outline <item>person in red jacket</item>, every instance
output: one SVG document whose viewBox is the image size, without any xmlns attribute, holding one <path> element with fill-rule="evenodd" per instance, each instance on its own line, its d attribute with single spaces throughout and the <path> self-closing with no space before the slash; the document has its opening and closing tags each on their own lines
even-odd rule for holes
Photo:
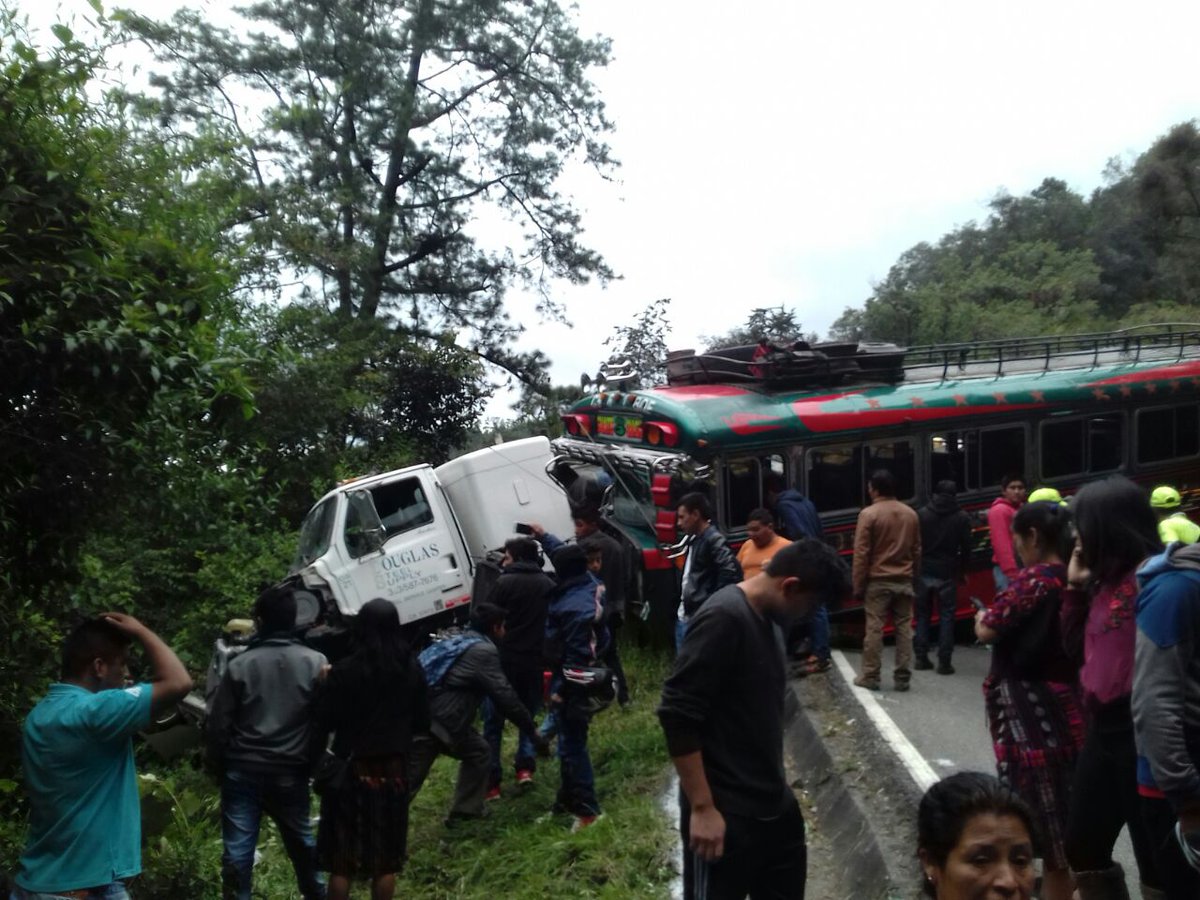
<svg viewBox="0 0 1200 900">
<path fill-rule="evenodd" d="M 988 512 L 987 517 L 993 554 L 995 588 L 997 593 L 1004 590 L 1021 567 L 1013 547 L 1012 530 L 1013 518 L 1026 499 L 1026 485 L 1023 476 L 1016 474 L 1008 474 L 1001 481 L 1001 495 L 994 500 Z"/>
</svg>

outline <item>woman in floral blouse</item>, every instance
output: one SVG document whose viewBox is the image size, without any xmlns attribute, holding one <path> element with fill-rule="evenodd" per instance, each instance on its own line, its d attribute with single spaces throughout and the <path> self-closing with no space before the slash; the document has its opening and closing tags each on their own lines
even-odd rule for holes
<svg viewBox="0 0 1200 900">
<path fill-rule="evenodd" d="M 1084 734 L 1076 681 L 1076 667 L 1062 655 L 1059 617 L 1062 591 L 1066 588 L 1067 570 L 1064 560 L 1070 556 L 1073 541 L 1068 512 L 1056 503 L 1034 502 L 1015 513 L 1012 535 L 1014 548 L 1025 565 L 989 608 L 977 614 L 975 630 L 979 640 L 993 645 L 990 672 L 982 687 L 1000 780 L 1018 794 L 1036 814 L 1043 841 L 1043 900 L 1070 900 L 1073 888 L 1064 845 L 1071 781 Z"/>
<path fill-rule="evenodd" d="M 1064 649 L 1077 664 L 1088 732 L 1077 763 L 1066 836 L 1066 851 L 1082 900 L 1126 896 L 1124 874 L 1110 854 L 1123 824 L 1128 826 L 1142 884 L 1153 890 L 1161 887 L 1147 833 L 1139 811 L 1131 701 L 1135 640 L 1136 569 L 1149 554 L 1161 552 L 1156 520 L 1144 490 L 1126 478 L 1115 476 L 1085 486 L 1075 497 L 1072 506 L 1078 537 L 1068 567 L 1068 589 L 1064 591 L 1061 615 Z"/>
</svg>

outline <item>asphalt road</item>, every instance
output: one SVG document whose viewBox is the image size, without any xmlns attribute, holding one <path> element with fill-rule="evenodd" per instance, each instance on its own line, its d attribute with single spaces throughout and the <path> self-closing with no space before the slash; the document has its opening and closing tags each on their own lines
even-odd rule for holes
<svg viewBox="0 0 1200 900">
<path fill-rule="evenodd" d="M 963 770 L 995 772 L 995 763 L 985 716 L 981 685 L 990 665 L 990 652 L 986 647 L 958 645 L 952 661 L 957 673 L 943 677 L 932 671 L 914 672 L 911 691 L 898 694 L 891 690 L 890 673 L 894 648 L 886 645 L 884 652 L 883 690 L 875 694 L 876 699 L 908 740 L 940 776 Z M 1132 896 L 1139 896 L 1137 871 L 1127 833 L 1123 831 L 1113 856 L 1126 870 Z M 861 670 L 861 652 L 843 649 L 844 655 L 856 672 Z M 840 677 L 836 667 L 830 673 L 830 677 Z"/>
</svg>

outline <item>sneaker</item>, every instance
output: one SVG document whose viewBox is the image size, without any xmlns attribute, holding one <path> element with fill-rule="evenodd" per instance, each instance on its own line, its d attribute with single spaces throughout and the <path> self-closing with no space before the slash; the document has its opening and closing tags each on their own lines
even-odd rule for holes
<svg viewBox="0 0 1200 900">
<path fill-rule="evenodd" d="M 902 681 L 896 681 L 894 684 L 894 692 L 906 692 L 910 690 L 910 682 L 906 680 Z"/>
<path fill-rule="evenodd" d="M 859 687 L 874 691 L 880 691 L 880 681 L 868 679 L 865 676 L 861 675 L 854 679 L 854 684 Z"/>
<path fill-rule="evenodd" d="M 832 662 L 830 658 L 822 658 L 815 655 L 811 655 L 803 660 L 802 664 L 805 674 L 814 674 L 826 672 L 831 668 Z"/>
<path fill-rule="evenodd" d="M 933 664 L 927 655 L 923 654 L 918 654 L 915 658 L 913 668 L 916 670 L 931 670 L 934 668 Z"/>
<path fill-rule="evenodd" d="M 576 833 L 592 825 L 602 817 L 602 814 L 593 815 L 576 816 L 573 821 L 571 828 L 571 833 Z"/>
<path fill-rule="evenodd" d="M 521 769 L 516 771 L 516 782 L 518 787 L 523 788 L 529 788 L 533 786 L 534 782 L 534 774 L 532 770 L 526 769 Z"/>
<path fill-rule="evenodd" d="M 500 785 L 489 787 L 484 797 L 488 801 L 499 801 L 502 795 Z"/>
<path fill-rule="evenodd" d="M 937 667 L 936 674 L 943 675 L 954 675 L 956 670 L 949 662 L 941 662 Z"/>
</svg>

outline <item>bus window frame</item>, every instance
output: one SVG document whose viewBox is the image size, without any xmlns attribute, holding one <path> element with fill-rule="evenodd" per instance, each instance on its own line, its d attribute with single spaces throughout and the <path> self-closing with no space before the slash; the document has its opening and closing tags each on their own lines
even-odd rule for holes
<svg viewBox="0 0 1200 900">
<path fill-rule="evenodd" d="M 750 461 L 754 463 L 758 470 L 759 502 L 751 510 L 768 505 L 763 489 L 763 475 L 761 463 L 764 458 L 777 457 L 782 461 L 784 470 L 782 476 L 786 487 L 792 484 L 790 475 L 794 468 L 791 445 L 772 448 L 763 448 L 756 452 L 745 453 L 734 456 L 722 456 L 717 458 L 715 469 L 717 476 L 716 492 L 718 499 L 716 506 L 716 520 L 723 528 L 725 534 L 746 532 L 746 522 L 733 523 L 728 520 L 728 470 L 730 465 Z"/>
<path fill-rule="evenodd" d="M 1127 452 L 1129 433 L 1127 412 L 1121 408 L 1114 410 L 1093 410 L 1089 412 L 1047 417 L 1038 422 L 1037 470 L 1040 480 L 1059 481 L 1065 479 L 1090 478 L 1128 471 L 1130 459 Z M 1084 427 L 1083 436 L 1083 471 L 1046 475 L 1043 465 L 1044 430 L 1047 425 L 1054 425 L 1082 420 Z M 1107 416 L 1118 417 L 1121 423 L 1121 448 L 1117 467 L 1100 470 L 1092 470 L 1091 461 L 1090 420 Z"/>
<path fill-rule="evenodd" d="M 1003 430 L 1020 430 L 1022 438 L 1022 458 L 1018 469 L 1011 467 L 1006 471 L 1015 471 L 1022 474 L 1029 471 L 1030 455 L 1032 451 L 1030 436 L 1030 421 L 1009 421 L 980 426 L 972 425 L 962 425 L 922 431 L 915 436 L 923 437 L 922 448 L 925 455 L 925 462 L 922 472 L 926 493 L 932 493 L 934 485 L 932 469 L 933 452 L 932 447 L 933 437 L 944 436 L 948 431 L 963 434 L 973 432 L 975 436 L 975 446 L 973 454 L 968 455 L 965 469 L 966 483 L 958 485 L 958 493 L 970 495 L 981 494 L 994 490 L 998 483 L 984 481 L 981 473 L 983 434 Z"/>
<path fill-rule="evenodd" d="M 1195 459 L 1200 456 L 1200 437 L 1197 438 L 1197 452 L 1184 456 L 1171 456 L 1154 461 L 1142 462 L 1139 456 L 1141 431 L 1141 418 L 1144 413 L 1150 413 L 1166 411 L 1175 411 L 1189 406 L 1197 409 L 1198 418 L 1200 415 L 1200 403 L 1193 401 L 1188 403 L 1161 404 L 1134 410 L 1134 429 L 1132 437 L 1132 451 L 1129 461 L 1134 469 L 1138 471 L 1164 466 Z"/>
<path fill-rule="evenodd" d="M 856 448 L 866 451 L 868 447 L 888 445 L 904 442 L 908 443 L 913 454 L 913 494 L 906 498 L 897 497 L 901 502 L 912 503 L 920 494 L 923 475 L 922 471 L 920 437 L 919 433 L 911 433 L 890 438 L 878 438 L 848 442 L 833 442 L 825 444 L 806 444 L 797 450 L 799 455 L 798 470 L 803 473 L 803 488 L 805 497 L 812 500 L 812 493 L 809 476 L 811 471 L 807 464 L 810 452 L 832 449 L 847 448 L 852 450 Z M 860 480 L 863 503 L 859 505 L 832 509 L 817 509 L 821 515 L 832 516 L 842 515 L 865 508 L 869 503 L 866 486 L 870 473 L 866 471 L 868 454 L 864 452 L 860 459 Z"/>
</svg>

